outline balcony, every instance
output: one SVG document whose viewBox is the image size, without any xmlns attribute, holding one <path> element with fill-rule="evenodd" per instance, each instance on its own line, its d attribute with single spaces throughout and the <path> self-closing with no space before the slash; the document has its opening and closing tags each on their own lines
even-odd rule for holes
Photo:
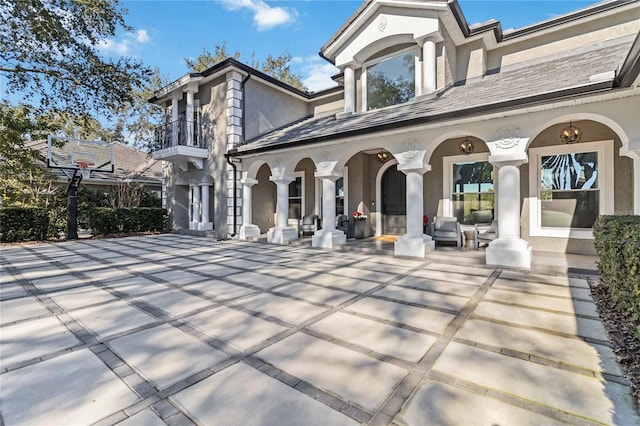
<svg viewBox="0 0 640 426">
<path fill-rule="evenodd" d="M 187 171 L 189 162 L 198 169 L 202 169 L 204 164 L 204 159 L 208 158 L 208 147 L 202 131 L 203 127 L 194 122 L 181 119 L 176 121 L 163 124 L 155 129 L 155 135 L 152 153 L 154 159 L 170 161 L 178 165 L 182 171 Z"/>
</svg>

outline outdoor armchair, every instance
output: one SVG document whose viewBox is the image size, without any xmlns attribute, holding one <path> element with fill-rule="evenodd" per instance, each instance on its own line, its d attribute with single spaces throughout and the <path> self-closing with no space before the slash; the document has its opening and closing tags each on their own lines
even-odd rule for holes
<svg viewBox="0 0 640 426">
<path fill-rule="evenodd" d="M 433 240 L 437 242 L 442 241 L 456 242 L 456 247 L 461 247 L 462 241 L 462 235 L 460 225 L 456 217 L 435 217 L 431 225 L 431 235 Z"/>
</svg>

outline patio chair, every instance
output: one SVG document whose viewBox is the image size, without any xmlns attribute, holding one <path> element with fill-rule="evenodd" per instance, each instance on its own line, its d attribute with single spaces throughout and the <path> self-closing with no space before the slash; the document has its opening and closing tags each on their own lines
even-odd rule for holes
<svg viewBox="0 0 640 426">
<path fill-rule="evenodd" d="M 435 242 L 442 241 L 456 242 L 456 247 L 461 247 L 462 243 L 462 235 L 460 225 L 456 217 L 435 217 L 431 225 L 431 234 L 432 238 Z"/>
<path fill-rule="evenodd" d="M 348 234 L 349 228 L 349 217 L 346 215 L 342 214 L 336 216 L 336 229 L 342 231 L 346 234 Z"/>
<path fill-rule="evenodd" d="M 480 231 L 478 225 L 479 224 L 475 224 L 475 243 L 477 249 L 479 247 L 480 243 L 484 243 L 488 244 L 494 240 L 498 237 L 498 224 L 497 220 L 493 220 L 489 228 L 485 231 Z"/>
<path fill-rule="evenodd" d="M 301 223 L 299 228 L 302 235 L 309 234 L 313 233 L 319 229 L 318 222 L 319 219 L 317 215 L 306 215 L 302 218 Z"/>
</svg>

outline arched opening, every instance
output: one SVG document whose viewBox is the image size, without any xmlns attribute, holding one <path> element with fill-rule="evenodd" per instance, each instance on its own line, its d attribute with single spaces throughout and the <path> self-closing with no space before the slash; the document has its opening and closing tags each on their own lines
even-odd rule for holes
<svg viewBox="0 0 640 426">
<path fill-rule="evenodd" d="M 252 192 L 252 220 L 255 225 L 259 227 L 261 233 L 265 233 L 271 228 L 275 226 L 276 198 L 276 185 L 270 181 L 271 171 L 267 164 L 263 164 L 258 171 L 256 175 L 257 183 L 251 188 Z"/>
<path fill-rule="evenodd" d="M 381 207 L 382 219 L 382 230 L 383 234 L 392 235 L 401 235 L 406 233 L 406 178 L 405 174 L 397 170 L 397 164 L 390 167 L 384 172 L 381 182 L 381 187 L 382 203 Z"/>
</svg>

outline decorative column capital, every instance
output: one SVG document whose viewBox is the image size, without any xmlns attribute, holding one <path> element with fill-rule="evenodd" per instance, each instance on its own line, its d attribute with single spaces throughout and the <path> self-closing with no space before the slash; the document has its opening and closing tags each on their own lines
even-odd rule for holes
<svg viewBox="0 0 640 426">
<path fill-rule="evenodd" d="M 515 153 L 495 155 L 489 155 L 489 162 L 495 166 L 499 167 L 510 166 L 520 167 L 523 164 L 528 163 L 528 157 L 526 153 L 523 152 L 519 153 Z"/>
<path fill-rule="evenodd" d="M 289 176 L 285 175 L 283 176 L 270 176 L 269 179 L 270 181 L 275 183 L 278 184 L 288 184 L 294 181 L 296 177 L 292 176 Z"/>
<path fill-rule="evenodd" d="M 314 177 L 321 179 L 325 179 L 329 180 L 336 181 L 342 177 L 342 173 L 338 173 L 332 170 L 330 171 L 317 171 L 314 173 Z"/>
<path fill-rule="evenodd" d="M 422 175 L 423 174 L 427 172 L 431 171 L 431 165 L 427 164 L 422 167 L 415 167 L 412 165 L 406 165 L 404 168 L 402 164 L 398 164 L 397 170 L 402 172 L 406 174 L 415 173 Z"/>
<path fill-rule="evenodd" d="M 250 187 L 258 183 L 258 180 L 249 178 L 242 178 L 240 181 L 241 184 L 245 186 Z"/>
</svg>

